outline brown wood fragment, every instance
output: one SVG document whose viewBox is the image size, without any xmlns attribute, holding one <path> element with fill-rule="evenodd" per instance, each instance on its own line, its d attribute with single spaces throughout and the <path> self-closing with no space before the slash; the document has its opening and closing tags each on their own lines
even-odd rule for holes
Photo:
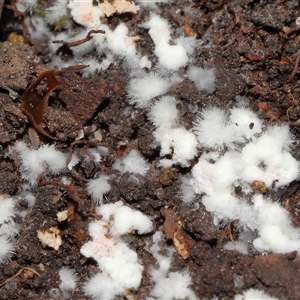
<svg viewBox="0 0 300 300">
<path fill-rule="evenodd" d="M 250 61 L 255 62 L 259 62 L 263 60 L 263 58 L 259 55 L 254 55 L 250 56 Z"/>
<path fill-rule="evenodd" d="M 168 240 L 169 239 L 173 239 L 174 235 L 178 228 L 177 227 L 176 219 L 171 210 L 167 209 L 163 209 L 162 212 L 165 218 L 165 221 L 163 226 L 165 234 Z"/>
<path fill-rule="evenodd" d="M 291 218 L 295 226 L 300 227 L 300 195 L 296 195 L 289 198 L 285 199 L 284 205 L 285 209 L 289 212 Z"/>
<path fill-rule="evenodd" d="M 75 209 L 74 205 L 70 205 L 67 210 L 68 210 L 68 217 L 67 221 L 69 222 L 73 220 L 75 216 Z"/>
<path fill-rule="evenodd" d="M 184 31 L 188 37 L 193 37 L 197 35 L 196 33 L 192 28 L 190 24 L 186 23 L 183 25 L 183 27 Z"/>
<path fill-rule="evenodd" d="M 167 239 L 172 239 L 173 242 L 176 250 L 180 256 L 184 259 L 186 259 L 190 257 L 190 250 L 194 242 L 187 234 L 182 228 L 182 224 L 181 221 L 177 221 L 175 213 L 170 209 L 162 209 L 161 211 L 165 218 L 165 221 L 163 227 Z"/>
<path fill-rule="evenodd" d="M 253 192 L 256 194 L 263 194 L 267 192 L 266 184 L 264 182 L 256 180 L 254 180 L 251 185 L 252 187 Z"/>
<path fill-rule="evenodd" d="M 174 245 L 176 249 L 180 256 L 184 259 L 186 259 L 190 257 L 189 244 L 185 233 L 180 229 L 174 233 L 173 240 Z"/>
</svg>

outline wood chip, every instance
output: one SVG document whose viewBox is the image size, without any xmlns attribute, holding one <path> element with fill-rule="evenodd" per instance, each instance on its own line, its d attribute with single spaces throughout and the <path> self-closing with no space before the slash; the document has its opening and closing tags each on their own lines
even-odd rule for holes
<svg viewBox="0 0 300 300">
<path fill-rule="evenodd" d="M 183 28 L 185 32 L 188 37 L 195 37 L 197 34 L 196 33 L 188 23 L 185 23 L 183 27 Z"/>
</svg>

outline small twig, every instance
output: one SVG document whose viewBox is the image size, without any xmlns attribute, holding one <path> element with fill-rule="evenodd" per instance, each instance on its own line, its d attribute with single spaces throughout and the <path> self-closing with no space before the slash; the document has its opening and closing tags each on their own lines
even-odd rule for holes
<svg viewBox="0 0 300 300">
<path fill-rule="evenodd" d="M 81 64 L 83 65 L 75 65 L 64 68 L 61 69 L 56 71 L 56 74 L 59 75 L 60 75 L 66 72 L 67 71 L 71 70 L 75 71 L 79 71 L 88 67 L 89 67 L 89 65 L 85 65 Z"/>
<path fill-rule="evenodd" d="M 4 7 L 10 10 L 12 10 L 20 21 L 20 23 L 23 29 L 24 41 L 28 43 L 30 45 L 32 45 L 32 43 L 30 39 L 30 35 L 29 30 L 25 22 L 25 18 L 27 15 L 29 11 L 27 8 L 24 12 L 21 12 L 18 10 L 16 5 L 14 1 L 11 1 L 11 5 L 5 4 L 4 3 Z"/>
<path fill-rule="evenodd" d="M 105 34 L 105 31 L 101 30 L 90 30 L 85 38 L 83 39 L 71 42 L 67 42 L 63 40 L 55 40 L 51 42 L 54 43 L 60 43 L 69 47 L 73 47 L 78 46 L 92 39 L 93 38 L 92 34 L 96 33 L 100 33 Z"/>
<path fill-rule="evenodd" d="M 80 40 L 75 41 L 71 42 L 67 42 L 63 40 L 55 40 L 51 42 L 54 43 L 58 43 L 63 44 L 57 49 L 56 54 L 57 55 L 58 55 L 62 52 L 68 50 L 72 47 L 78 46 L 86 42 L 90 41 L 93 37 L 92 33 L 93 34 L 95 34 L 100 33 L 105 34 L 105 31 L 101 30 L 90 30 L 86 36 L 86 37 Z"/>
<path fill-rule="evenodd" d="M 7 283 L 8 282 L 12 280 L 21 274 L 24 270 L 28 270 L 32 272 L 38 276 L 38 277 L 42 277 L 41 276 L 35 269 L 28 267 L 22 267 L 17 273 L 5 280 L 0 284 L 0 288 L 1 287 Z"/>
<path fill-rule="evenodd" d="M 100 220 L 100 216 L 95 213 L 94 214 L 95 205 L 95 201 L 91 195 L 91 201 L 92 199 L 90 207 L 88 210 L 88 213 L 89 215 L 97 220 Z"/>
<path fill-rule="evenodd" d="M 228 226 L 229 237 L 233 245 L 234 249 L 235 252 L 236 250 L 236 246 L 234 238 L 232 232 L 233 222 L 231 222 Z"/>
<path fill-rule="evenodd" d="M 40 177 L 38 180 L 38 184 L 41 186 L 45 186 L 50 185 L 57 186 L 63 188 L 68 192 L 70 193 L 72 199 L 81 205 L 85 204 L 85 200 L 81 199 L 81 198 L 78 192 L 73 185 L 67 185 L 62 183 L 62 182 L 54 180 L 46 181 L 48 180 L 42 180 Z"/>
<path fill-rule="evenodd" d="M 296 59 L 294 68 L 291 74 L 286 82 L 287 83 L 291 82 L 294 78 L 296 74 L 299 64 L 300 60 L 300 54 L 299 54 Z"/>
<path fill-rule="evenodd" d="M 300 30 L 300 25 L 298 25 L 294 27 L 289 29 L 289 30 L 285 32 L 286 36 L 290 35 L 294 33 L 299 30 Z"/>
<path fill-rule="evenodd" d="M 97 140 L 90 140 L 92 141 L 84 140 L 76 140 L 69 146 L 71 147 L 67 160 L 67 164 L 68 166 L 72 158 L 72 154 L 73 150 L 76 145 L 88 145 L 94 147 L 100 146 L 104 146 L 103 142 L 101 142 Z"/>
<path fill-rule="evenodd" d="M 286 113 L 288 120 L 289 122 L 290 120 L 289 114 L 292 109 L 299 104 L 299 101 L 296 100 L 290 92 L 288 95 L 292 100 L 292 105 L 287 109 Z"/>
<path fill-rule="evenodd" d="M 87 179 L 75 171 L 71 169 L 68 168 L 68 171 L 70 175 L 71 175 L 73 179 L 77 180 L 78 182 L 82 182 L 87 183 L 88 181 L 88 179 Z"/>
</svg>

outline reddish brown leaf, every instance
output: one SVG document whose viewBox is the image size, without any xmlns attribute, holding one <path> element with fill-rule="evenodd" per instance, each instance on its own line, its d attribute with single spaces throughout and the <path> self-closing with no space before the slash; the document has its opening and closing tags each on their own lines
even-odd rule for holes
<svg viewBox="0 0 300 300">
<path fill-rule="evenodd" d="M 55 70 L 50 70 L 42 73 L 28 88 L 24 93 L 22 97 L 22 104 L 21 108 L 23 112 L 36 129 L 38 131 L 42 134 L 50 138 L 55 139 L 47 129 L 43 125 L 43 116 L 48 105 L 48 100 L 50 95 L 60 84 L 55 76 Z M 44 78 L 46 82 L 48 90 L 43 96 L 39 94 L 36 89 Z"/>
</svg>

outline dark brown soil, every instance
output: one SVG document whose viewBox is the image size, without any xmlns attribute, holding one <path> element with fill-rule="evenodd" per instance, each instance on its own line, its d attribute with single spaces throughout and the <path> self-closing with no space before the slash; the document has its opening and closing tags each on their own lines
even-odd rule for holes
<svg viewBox="0 0 300 300">
<path fill-rule="evenodd" d="M 58 271 L 63 265 L 75 270 L 79 277 L 79 283 L 71 299 L 86 299 L 81 287 L 97 270 L 96 262 L 81 255 L 80 248 L 88 240 L 87 225 L 96 217 L 93 213 L 93 200 L 85 193 L 85 181 L 103 172 L 110 174 L 114 172 L 111 167 L 117 158 L 134 149 L 138 149 L 152 165 L 147 177 L 140 177 L 141 188 L 127 181 L 128 173 L 111 181 L 112 189 L 106 196 L 104 203 L 115 202 L 119 200 L 151 217 L 157 230 L 163 225 L 167 235 L 168 226 L 179 221 L 183 225 L 177 229 L 191 256 L 184 260 L 176 251 L 171 271 L 189 270 L 192 278 L 192 289 L 200 299 L 204 298 L 233 299 L 235 295 L 249 288 L 264 289 L 269 295 L 282 299 L 300 299 L 300 260 L 296 253 L 261 255 L 253 250 L 249 255 L 223 250 L 223 245 L 231 239 L 228 227 L 218 228 L 213 225 L 212 218 L 201 204 L 197 210 L 181 201 L 179 193 L 180 175 L 190 171 L 179 167 L 163 170 L 154 167 L 159 159 L 159 150 L 151 148 L 153 127 L 147 118 L 146 111 L 137 110 L 134 118 L 124 116 L 124 108 L 133 113 L 134 108 L 126 102 L 128 76 L 121 63 L 112 66 L 105 72 L 86 79 L 80 78 L 80 71 L 69 70 L 59 75 L 61 86 L 51 97 L 44 118 L 45 125 L 58 140 L 52 140 L 40 135 L 40 144 L 51 143 L 65 153 L 72 152 L 71 144 L 82 129 L 86 140 L 93 140 L 95 131 L 100 130 L 103 144 L 110 151 L 104 161 L 97 165 L 87 161 L 80 164 L 73 176 L 72 191 L 52 185 L 37 186 L 31 191 L 36 197 L 36 203 L 24 219 L 16 218 L 21 227 L 13 256 L 0 268 L 0 284 L 15 274 L 23 267 L 34 268 L 41 276 L 25 271 L 0 286 L 0 299 L 50 299 L 49 290 L 58 287 L 60 282 Z M 300 109 L 300 83 L 297 65 L 293 74 L 299 52 L 300 30 L 294 23 L 300 12 L 300 5 L 297 0 L 283 1 L 252 0 L 216 1 L 195 1 L 195 7 L 185 14 L 174 13 L 188 5 L 189 1 L 179 0 L 176 4 L 160 5 L 160 14 L 178 28 L 188 22 L 199 38 L 210 36 L 213 44 L 208 48 L 198 47 L 194 59 L 194 64 L 203 67 L 215 67 L 217 71 L 216 91 L 212 94 L 199 93 L 190 81 L 183 81 L 168 93 L 180 101 L 180 115 L 185 124 L 191 127 L 194 116 L 188 108 L 188 104 L 197 105 L 200 109 L 211 104 L 226 109 L 233 108 L 239 95 L 247 97 L 250 107 L 259 113 L 261 118 L 272 124 L 288 122 L 295 136 L 294 156 L 300 159 L 300 151 L 298 146 Z M 45 56 L 39 57 L 35 47 L 20 43 L 11 43 L 3 40 L 0 45 L 0 194 L 20 195 L 23 188 L 18 159 L 8 155 L 16 141 L 23 141 L 30 145 L 28 130 L 29 122 L 21 111 L 20 97 L 36 76 L 46 69 L 43 63 Z M 299 207 L 299 183 L 295 182 L 272 197 L 286 205 L 296 226 L 300 225 L 298 213 Z M 37 237 L 37 230 L 43 230 L 52 226 L 60 228 L 63 241 L 58 250 L 43 247 Z M 132 235 L 130 239 L 130 247 L 138 253 L 139 261 L 146 267 L 155 264 L 155 259 L 144 249 L 152 235 L 142 236 Z M 0 30 L 4 39 L 13 25 L 19 32 L 20 24 L 8 10 L 4 7 Z M 145 270 L 141 286 L 132 299 L 146 299 L 152 285 Z M 129 17 L 128 26 L 133 26 L 138 34 L 145 35 L 145 31 L 138 26 L 147 14 L 142 11 L 138 19 Z M 72 212 L 72 216 L 60 224 L 57 220 L 56 213 L 67 209 Z M 76 145 L 82 157 L 88 154 L 90 143 Z M 17 207 L 21 210 L 28 206 L 27 200 L 20 198 Z M 150 44 L 142 43 L 143 53 L 151 53 Z M 242 284 L 235 284 L 237 276 L 242 276 Z M 173 243 L 171 235 L 163 247 Z M 107 22 L 119 22 L 116 16 Z M 259 111 L 265 101 L 267 106 Z M 58 175 L 52 180 L 60 180 Z"/>
</svg>

